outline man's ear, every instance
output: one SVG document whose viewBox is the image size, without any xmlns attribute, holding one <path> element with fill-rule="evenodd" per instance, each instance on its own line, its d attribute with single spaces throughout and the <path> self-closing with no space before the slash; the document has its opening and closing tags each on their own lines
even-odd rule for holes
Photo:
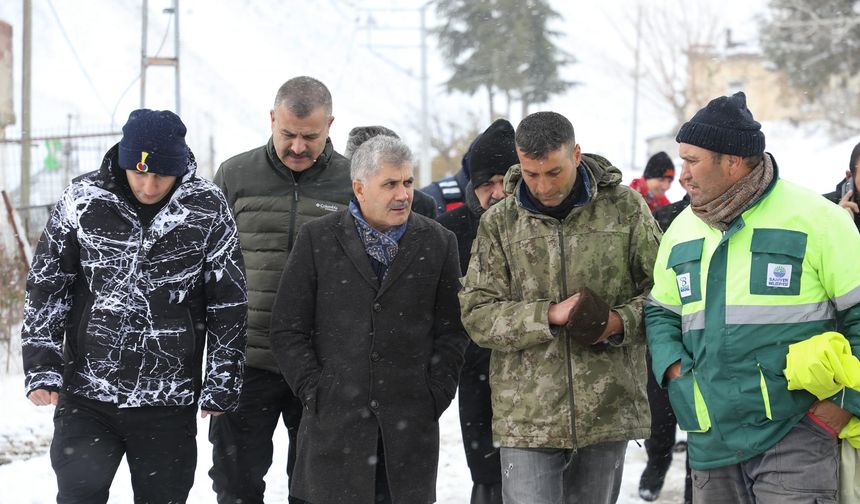
<svg viewBox="0 0 860 504">
<path fill-rule="evenodd" d="M 573 154 L 572 158 L 574 163 L 574 168 L 578 167 L 581 161 L 581 148 L 579 144 L 575 144 L 574 148 L 573 149 Z"/>
<path fill-rule="evenodd" d="M 729 161 L 729 171 L 731 175 L 736 176 L 742 177 L 747 175 L 750 170 L 747 167 L 744 161 L 743 157 L 735 155 L 729 155 L 727 157 Z"/>
<path fill-rule="evenodd" d="M 352 187 L 354 194 L 359 202 L 364 202 L 364 196 L 363 192 L 364 190 L 364 186 L 361 181 L 356 179 L 352 181 Z"/>
</svg>

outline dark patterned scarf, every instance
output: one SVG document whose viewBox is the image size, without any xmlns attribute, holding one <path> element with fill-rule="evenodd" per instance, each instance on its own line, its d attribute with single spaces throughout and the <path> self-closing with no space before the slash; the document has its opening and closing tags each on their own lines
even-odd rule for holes
<svg viewBox="0 0 860 504">
<path fill-rule="evenodd" d="M 386 271 L 395 258 L 399 247 L 398 243 L 406 231 L 407 223 L 394 227 L 385 232 L 377 230 L 367 223 L 362 214 L 359 205 L 355 199 L 352 199 L 349 204 L 349 211 L 354 217 L 358 234 L 363 244 L 368 256 L 382 265 Z"/>
</svg>

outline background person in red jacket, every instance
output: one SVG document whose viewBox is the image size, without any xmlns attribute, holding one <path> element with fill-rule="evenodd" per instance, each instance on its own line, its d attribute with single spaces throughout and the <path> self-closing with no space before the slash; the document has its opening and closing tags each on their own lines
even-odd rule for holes
<svg viewBox="0 0 860 504">
<path fill-rule="evenodd" d="M 675 172 L 674 165 L 671 159 L 665 152 L 661 151 L 653 155 L 647 163 L 642 177 L 633 180 L 630 187 L 639 192 L 645 199 L 652 213 L 655 209 L 671 204 L 665 194 L 671 186 L 674 179 Z"/>
</svg>

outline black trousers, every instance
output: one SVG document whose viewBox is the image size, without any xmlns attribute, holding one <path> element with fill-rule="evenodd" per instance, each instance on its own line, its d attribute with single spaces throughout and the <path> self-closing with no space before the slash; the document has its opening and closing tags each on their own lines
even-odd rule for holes
<svg viewBox="0 0 860 504">
<path fill-rule="evenodd" d="M 657 460 L 671 457 L 672 449 L 675 443 L 675 438 L 677 421 L 669 400 L 667 390 L 660 387 L 652 372 L 652 362 L 650 352 L 646 353 L 648 372 L 647 392 L 651 413 L 651 437 L 645 440 L 645 447 L 649 459 Z"/>
<path fill-rule="evenodd" d="M 470 342 L 465 352 L 465 362 L 461 371 L 458 389 L 460 423 L 466 458 L 473 482 L 477 484 L 492 485 L 501 483 L 501 466 L 499 449 L 493 445 L 491 392 L 489 382 L 489 363 L 491 350 L 478 347 L 474 342 Z"/>
<path fill-rule="evenodd" d="M 281 418 L 288 431 L 289 443 L 286 473 L 290 478 L 295 463 L 297 434 L 303 406 L 280 374 L 246 366 L 238 410 L 215 417 L 210 420 L 209 439 L 213 446 L 213 465 L 209 472 L 219 504 L 263 504 L 265 486 L 264 477 L 272 464 L 273 450 L 272 436 Z M 290 496 L 289 502 L 294 504 L 302 502 Z"/>
<path fill-rule="evenodd" d="M 659 462 L 672 456 L 672 450 L 674 446 L 677 421 L 668 396 L 668 391 L 660 387 L 658 382 L 653 373 L 651 356 L 650 352 L 646 352 L 647 372 L 648 377 L 647 392 L 650 406 L 652 423 L 651 430 L 651 437 L 645 440 L 645 448 L 649 461 Z M 685 502 L 692 502 L 692 486 L 691 469 L 687 460 L 686 465 L 685 490 Z"/>
<path fill-rule="evenodd" d="M 124 454 L 130 470 L 135 504 L 184 503 L 193 484 L 197 458 L 196 433 L 196 406 L 119 408 L 114 404 L 91 400 L 61 392 L 54 418 L 55 431 L 50 450 L 50 456 L 58 485 L 57 504 L 107 503 L 111 484 Z"/>
</svg>

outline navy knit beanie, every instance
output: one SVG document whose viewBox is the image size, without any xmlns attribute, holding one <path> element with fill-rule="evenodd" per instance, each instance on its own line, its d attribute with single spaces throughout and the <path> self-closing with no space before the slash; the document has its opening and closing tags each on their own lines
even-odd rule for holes
<svg viewBox="0 0 860 504">
<path fill-rule="evenodd" d="M 474 141 L 469 153 L 469 171 L 473 187 L 477 187 L 488 181 L 495 175 L 505 175 L 509 167 L 519 162 L 516 152 L 515 137 L 515 130 L 509 121 L 500 118 L 494 122 Z"/>
<path fill-rule="evenodd" d="M 658 178 L 662 178 L 664 177 L 674 179 L 674 164 L 673 162 L 666 152 L 661 151 L 653 155 L 647 162 L 643 175 L 645 179 Z"/>
<path fill-rule="evenodd" d="M 119 167 L 128 170 L 135 170 L 163 175 L 182 177 L 188 170 L 188 149 L 185 141 L 186 127 L 178 116 L 172 112 L 146 109 L 132 111 L 122 130 L 123 136 L 119 144 Z"/>
<path fill-rule="evenodd" d="M 763 154 L 765 147 L 765 137 L 761 130 L 761 124 L 754 120 L 746 104 L 746 97 L 742 91 L 730 96 L 723 96 L 711 100 L 706 107 L 698 111 L 692 118 L 681 127 L 676 137 L 676 142 L 691 144 L 718 153 L 746 157 Z"/>
</svg>

